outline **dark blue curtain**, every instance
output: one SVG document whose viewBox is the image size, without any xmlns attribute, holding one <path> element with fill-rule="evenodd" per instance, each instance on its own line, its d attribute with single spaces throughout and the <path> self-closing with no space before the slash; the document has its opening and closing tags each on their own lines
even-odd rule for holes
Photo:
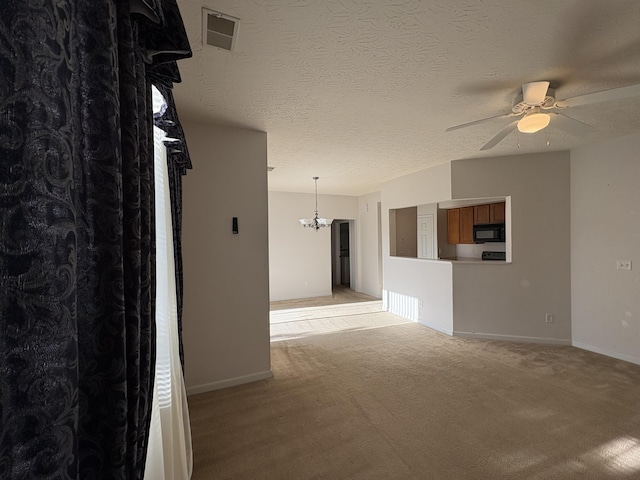
<svg viewBox="0 0 640 480">
<path fill-rule="evenodd" d="M 143 479 L 154 377 L 154 205 L 151 82 L 160 82 L 168 90 L 178 78 L 175 61 L 191 54 L 176 0 L 95 0 L 87 3 L 70 0 L 2 0 L 0 22 L 0 275 L 0 479 Z M 189 165 L 185 146 L 175 164 Z M 178 191 L 171 193 L 179 208 Z"/>
</svg>

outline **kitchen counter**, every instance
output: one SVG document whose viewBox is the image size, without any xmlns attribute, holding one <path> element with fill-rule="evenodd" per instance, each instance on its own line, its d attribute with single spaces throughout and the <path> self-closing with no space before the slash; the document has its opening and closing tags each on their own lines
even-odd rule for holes
<svg viewBox="0 0 640 480">
<path fill-rule="evenodd" d="M 397 256 L 393 256 L 389 258 L 400 260 L 410 261 L 416 261 L 434 263 L 441 263 L 446 262 L 454 264 L 480 264 L 485 265 L 498 264 L 500 265 L 513 263 L 505 260 L 482 260 L 481 258 L 473 257 L 454 257 L 433 259 L 427 258 L 405 257 Z"/>
<path fill-rule="evenodd" d="M 454 257 L 450 258 L 441 258 L 440 261 L 449 261 L 453 263 L 481 264 L 501 264 L 512 263 L 505 260 L 482 260 L 481 258 L 473 257 Z"/>
</svg>

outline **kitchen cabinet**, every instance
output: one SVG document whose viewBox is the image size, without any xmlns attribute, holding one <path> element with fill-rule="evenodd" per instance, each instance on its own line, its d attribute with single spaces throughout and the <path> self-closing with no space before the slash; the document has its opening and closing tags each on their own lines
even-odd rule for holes
<svg viewBox="0 0 640 480">
<path fill-rule="evenodd" d="M 474 225 L 502 224 L 505 223 L 505 202 L 485 204 L 449 209 L 447 211 L 447 242 L 452 245 L 459 244 L 474 244 L 473 231 Z"/>
<path fill-rule="evenodd" d="M 505 223 L 505 217 L 506 219 L 505 210 L 505 201 L 500 203 L 490 204 L 490 222 L 496 224 L 501 223 Z"/>
<path fill-rule="evenodd" d="M 447 240 L 449 244 L 473 244 L 474 206 L 466 207 L 451 209 L 447 210 L 448 230 Z"/>
<path fill-rule="evenodd" d="M 474 206 L 474 224 L 477 225 L 487 224 L 491 223 L 490 217 L 491 209 L 489 204 L 480 205 Z"/>
<path fill-rule="evenodd" d="M 474 207 L 464 207 L 460 209 L 460 244 L 474 244 L 473 235 Z"/>
<path fill-rule="evenodd" d="M 459 225 L 460 221 L 460 209 L 458 208 L 447 210 L 447 228 L 448 226 L 447 235 L 447 243 L 452 244 L 460 244 L 460 229 Z"/>
<path fill-rule="evenodd" d="M 494 224 L 505 223 L 505 202 L 501 202 L 499 203 L 477 205 L 473 207 L 474 213 L 474 224 L 477 225 Z"/>
</svg>

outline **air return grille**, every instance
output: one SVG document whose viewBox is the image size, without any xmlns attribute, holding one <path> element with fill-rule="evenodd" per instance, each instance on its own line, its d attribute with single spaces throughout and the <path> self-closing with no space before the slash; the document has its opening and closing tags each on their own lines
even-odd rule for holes
<svg viewBox="0 0 640 480">
<path fill-rule="evenodd" d="M 240 19 L 234 17 L 203 8 L 203 44 L 208 45 L 227 50 L 233 51 L 237 37 Z"/>
</svg>

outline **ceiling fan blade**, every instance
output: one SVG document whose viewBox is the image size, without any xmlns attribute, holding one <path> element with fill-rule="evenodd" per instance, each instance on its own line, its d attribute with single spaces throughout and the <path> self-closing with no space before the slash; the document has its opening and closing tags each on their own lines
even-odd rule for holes
<svg viewBox="0 0 640 480">
<path fill-rule="evenodd" d="M 579 136 L 584 136 L 595 131 L 594 127 L 567 116 L 560 113 L 553 112 L 549 114 L 553 116 L 553 125 L 572 135 Z"/>
<path fill-rule="evenodd" d="M 608 101 L 623 99 L 635 96 L 640 96 L 640 84 L 617 88 L 572 97 L 556 102 L 555 106 L 561 108 L 570 107 L 593 104 Z"/>
<path fill-rule="evenodd" d="M 444 131 L 447 132 L 467 127 L 485 122 L 491 120 L 499 118 L 505 118 L 513 116 L 515 114 L 509 113 L 503 114 L 495 116 L 489 117 L 474 121 L 450 127 Z"/>
<path fill-rule="evenodd" d="M 516 129 L 518 121 L 519 120 L 515 120 L 502 130 L 479 150 L 487 150 L 492 148 L 505 138 L 509 134 Z"/>
</svg>

